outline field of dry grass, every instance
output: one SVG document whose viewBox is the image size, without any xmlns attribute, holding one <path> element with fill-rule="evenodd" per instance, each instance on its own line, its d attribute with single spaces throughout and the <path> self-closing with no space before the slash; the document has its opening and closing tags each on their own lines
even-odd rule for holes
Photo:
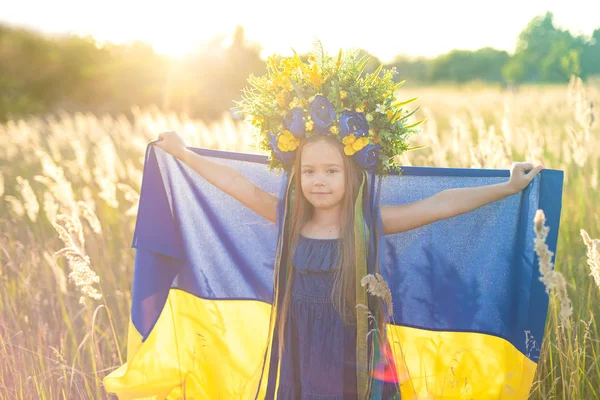
<svg viewBox="0 0 600 400">
<path fill-rule="evenodd" d="M 226 116 L 218 123 L 210 125 L 156 109 L 135 110 L 133 124 L 124 117 L 65 114 L 52 118 L 11 121 L 0 127 L 0 360 L 0 398 L 81 399 L 106 397 L 100 380 L 124 360 L 135 250 L 130 248 L 134 227 L 145 145 L 163 130 L 174 129 L 185 135 L 188 145 L 256 153 L 249 129 Z M 425 149 L 407 153 L 400 158 L 403 165 L 463 167 L 508 169 L 512 161 L 526 160 L 565 172 L 562 216 L 555 269 L 561 273 L 564 284 L 552 292 L 544 344 L 531 399 L 600 399 L 600 327 L 594 315 L 600 315 L 600 240 L 600 211 L 599 179 L 600 159 L 600 87 L 588 86 L 575 79 L 568 86 L 522 87 L 513 92 L 482 86 L 415 88 L 401 88 L 401 98 L 421 97 L 417 118 L 428 117 L 412 145 L 428 145 Z M 573 313 L 561 313 L 561 300 L 569 296 Z"/>
</svg>

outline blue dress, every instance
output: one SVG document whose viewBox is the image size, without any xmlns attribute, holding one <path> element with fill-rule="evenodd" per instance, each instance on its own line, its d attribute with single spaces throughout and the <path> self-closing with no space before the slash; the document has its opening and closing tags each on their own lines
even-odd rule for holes
<svg viewBox="0 0 600 400">
<path fill-rule="evenodd" d="M 356 331 L 354 326 L 345 324 L 331 302 L 331 296 L 335 275 L 338 239 L 317 239 L 300 236 L 293 255 L 294 271 L 289 311 L 285 329 L 285 346 L 282 354 L 278 400 L 339 400 L 356 399 L 356 365 L 355 361 L 356 343 Z"/>
</svg>

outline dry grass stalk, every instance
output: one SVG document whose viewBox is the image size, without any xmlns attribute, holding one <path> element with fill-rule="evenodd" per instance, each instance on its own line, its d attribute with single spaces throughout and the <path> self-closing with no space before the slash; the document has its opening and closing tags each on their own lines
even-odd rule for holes
<svg viewBox="0 0 600 400">
<path fill-rule="evenodd" d="M 47 186 L 50 192 L 59 203 L 66 207 L 72 207 L 75 202 L 75 196 L 70 182 L 65 178 L 63 169 L 57 166 L 52 159 L 47 153 L 37 150 L 36 155 L 42 163 L 43 171 L 43 175 L 35 175 L 33 179 Z"/>
<path fill-rule="evenodd" d="M 48 251 L 44 251 L 43 256 L 47 263 L 50 265 L 58 287 L 62 294 L 67 294 L 67 279 L 61 267 L 57 265 L 56 260 Z"/>
<path fill-rule="evenodd" d="M 591 271 L 590 275 L 594 278 L 595 282 L 600 290 L 600 239 L 591 239 L 588 233 L 584 229 L 580 229 L 580 233 L 587 248 L 587 263 L 589 266 Z"/>
<path fill-rule="evenodd" d="M 554 253 L 550 251 L 545 241 L 548 235 L 549 229 L 545 224 L 545 216 L 542 209 L 537 209 L 534 219 L 535 243 L 535 251 L 538 255 L 540 262 L 539 268 L 541 276 L 539 279 L 543 282 L 546 288 L 546 292 L 550 295 L 550 291 L 553 287 L 558 295 L 561 307 L 560 316 L 563 324 L 567 325 L 572 314 L 573 310 L 570 299 L 567 292 L 567 286 L 564 277 L 560 272 L 553 270 L 553 266 L 551 259 Z"/>
<path fill-rule="evenodd" d="M 581 78 L 573 76 L 569 84 L 568 101 L 569 105 L 572 109 L 575 123 L 573 127 L 570 123 L 567 127 L 568 137 L 573 159 L 578 166 L 583 167 L 589 162 L 593 161 L 592 154 L 589 150 L 590 146 L 594 146 L 595 136 L 591 133 L 597 119 L 595 113 L 593 103 L 589 98 L 583 85 Z"/>
<path fill-rule="evenodd" d="M 365 276 L 361 279 L 361 286 L 365 287 L 366 285 L 368 293 L 369 293 L 384 300 L 387 306 L 387 310 L 388 316 L 393 316 L 393 306 L 391 292 L 385 281 L 381 275 L 378 273 L 375 275 L 370 274 Z"/>
<path fill-rule="evenodd" d="M 70 209 L 68 213 L 62 213 L 57 215 L 55 223 L 58 222 L 62 223 L 67 232 L 73 237 L 76 237 L 78 240 L 78 248 L 85 249 L 85 237 L 83 232 L 83 228 L 79 216 L 76 204 L 74 208 Z"/>
<path fill-rule="evenodd" d="M 17 217 L 18 218 L 22 218 L 25 214 L 25 208 L 22 202 L 17 198 L 13 196 L 9 195 L 4 195 L 3 198 L 8 204 L 13 214 L 14 213 Z"/>
<path fill-rule="evenodd" d="M 124 213 L 129 216 L 133 216 L 137 215 L 137 212 L 139 200 L 139 193 L 129 185 L 122 183 L 117 183 L 117 188 L 123 191 L 126 200 L 132 203 L 132 206 Z"/>
<path fill-rule="evenodd" d="M 87 202 L 83 201 L 77 201 L 78 213 L 80 215 L 87 220 L 94 233 L 100 234 L 102 233 L 101 224 L 99 220 L 94 211 Z"/>
<path fill-rule="evenodd" d="M 80 297 L 79 304 L 86 305 L 86 296 L 91 298 L 97 300 L 103 299 L 101 293 L 91 285 L 95 283 L 99 283 L 100 278 L 91 268 L 91 261 L 89 256 L 83 254 L 82 250 L 75 242 L 68 230 L 59 223 L 64 223 L 68 224 L 69 218 L 59 213 L 57 220 L 53 225 L 58 233 L 60 238 L 66 246 L 60 250 L 54 253 L 54 259 L 60 256 L 65 256 L 68 260 L 71 271 L 68 276 L 69 280 L 79 287 L 82 294 L 85 295 Z"/>
<path fill-rule="evenodd" d="M 17 185 L 17 189 L 20 193 L 23 200 L 23 204 L 28 217 L 32 222 L 36 222 L 39 211 L 39 204 L 37 200 L 36 196 L 28 180 L 21 177 L 22 176 L 16 176 Z"/>
<path fill-rule="evenodd" d="M 44 211 L 47 217 L 50 222 L 55 222 L 58 212 L 59 206 L 54 197 L 48 190 L 44 194 L 44 200 L 43 205 Z"/>
<path fill-rule="evenodd" d="M 101 189 L 98 196 L 106 201 L 108 205 L 114 208 L 118 208 L 119 204 L 116 198 L 116 185 L 123 171 L 120 161 L 117 157 L 117 152 L 111 139 L 105 136 L 98 144 L 98 149 L 95 155 L 95 166 L 93 170 L 93 175 L 96 183 Z"/>
</svg>

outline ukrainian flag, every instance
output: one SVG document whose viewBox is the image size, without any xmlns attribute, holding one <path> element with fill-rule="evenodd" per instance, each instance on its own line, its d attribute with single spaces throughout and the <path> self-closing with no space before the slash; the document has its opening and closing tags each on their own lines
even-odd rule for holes
<svg viewBox="0 0 600 400">
<path fill-rule="evenodd" d="M 210 184 L 191 169 L 161 149 L 147 145 L 138 215 L 132 245 L 136 250 L 126 362 L 103 379 L 105 389 L 123 399 L 263 399 L 267 381 L 261 378 L 269 342 L 271 306 L 273 299 L 273 273 L 278 227 Z M 403 399 L 526 399 L 531 388 L 544 333 L 549 298 L 541 281 L 534 246 L 533 216 L 538 208 L 544 211 L 550 231 L 546 243 L 555 254 L 561 209 L 563 171 L 544 169 L 523 191 L 473 211 L 406 232 L 382 237 L 380 244 L 380 270 L 392 292 L 394 314 L 386 328 Z M 380 205 L 411 203 L 449 188 L 488 185 L 508 180 L 509 170 L 403 167 L 402 175 L 381 179 Z M 286 178 L 268 171 L 265 156 L 192 148 L 198 154 L 218 158 L 220 162 L 233 166 L 262 189 L 283 196 Z"/>
</svg>

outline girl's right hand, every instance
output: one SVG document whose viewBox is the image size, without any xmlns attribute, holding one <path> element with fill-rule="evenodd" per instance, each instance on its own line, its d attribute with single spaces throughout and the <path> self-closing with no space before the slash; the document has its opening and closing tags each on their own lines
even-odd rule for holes
<svg viewBox="0 0 600 400">
<path fill-rule="evenodd" d="M 162 149 L 177 158 L 183 160 L 187 147 L 182 137 L 174 131 L 167 131 L 159 134 L 158 136 L 158 140 L 152 142 L 152 144 Z"/>
</svg>

